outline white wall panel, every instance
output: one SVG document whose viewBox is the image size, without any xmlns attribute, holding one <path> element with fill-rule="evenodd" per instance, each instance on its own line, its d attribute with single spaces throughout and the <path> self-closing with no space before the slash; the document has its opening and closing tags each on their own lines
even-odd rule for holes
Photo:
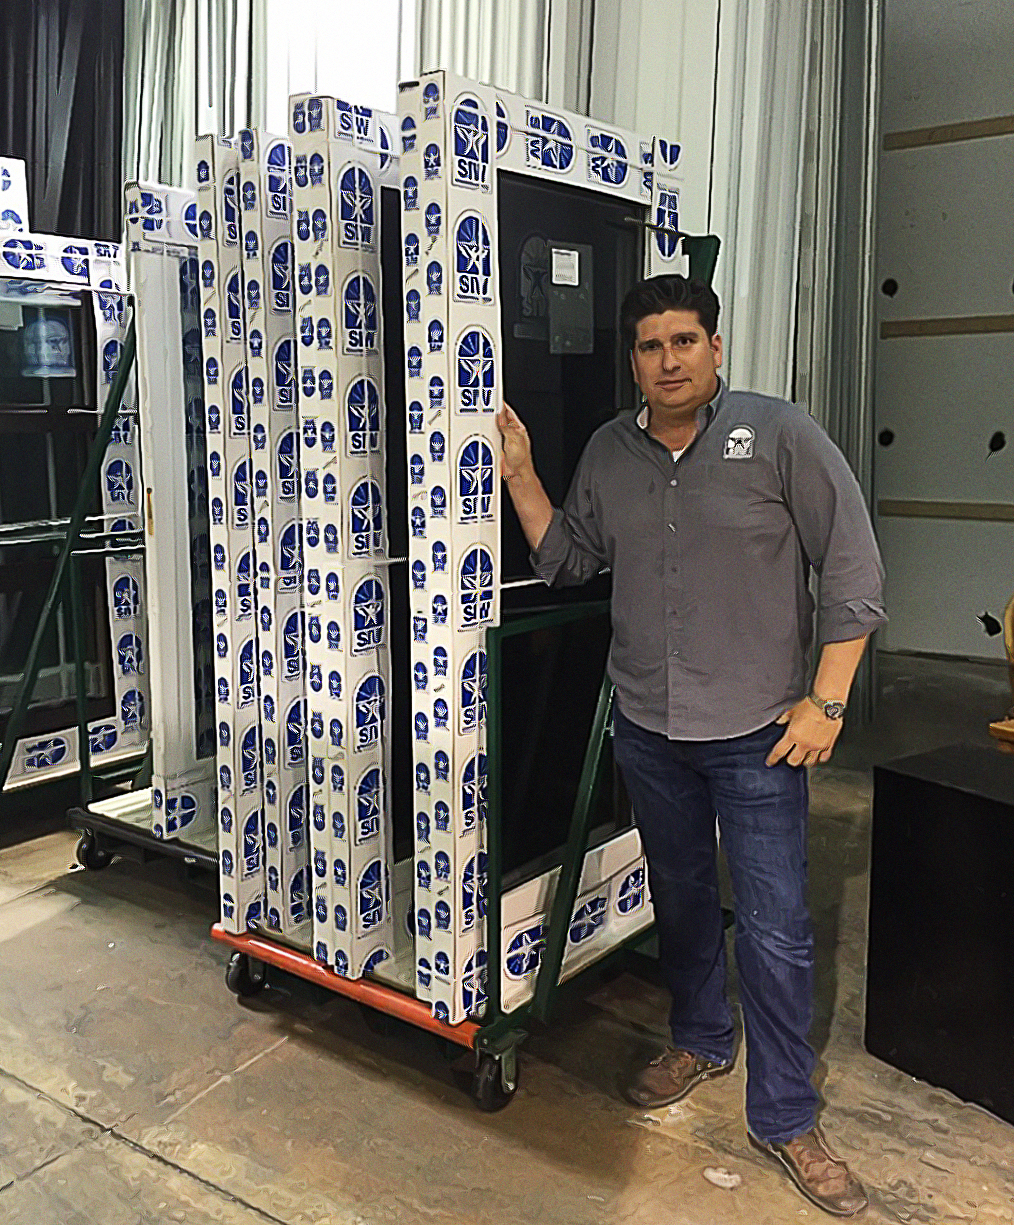
<svg viewBox="0 0 1014 1225">
<path fill-rule="evenodd" d="M 884 131 L 910 129 L 1011 113 L 1014 94 L 1014 7 L 1003 0 L 965 0 L 961 3 L 932 4 L 922 0 L 888 0 L 885 11 L 885 58 L 890 70 L 885 72 L 882 105 Z"/>
<path fill-rule="evenodd" d="M 1009 255 L 1014 246 L 1014 135 L 888 152 L 882 156 L 880 178 L 880 223 L 878 249 L 878 284 L 891 277 L 899 283 L 894 297 L 878 294 L 880 318 L 943 317 L 1008 313 L 1014 308 L 1011 286 L 1013 271 Z"/>
<path fill-rule="evenodd" d="M 1014 335 L 893 338 L 879 344 L 876 395 L 876 432 L 890 430 L 895 438 L 888 447 L 878 443 L 875 449 L 875 486 L 877 498 L 1004 502 L 1014 501 L 1014 410 L 1007 390 L 1014 365 Z M 987 443 L 997 430 L 1006 434 L 1007 446 L 991 455 Z M 1014 590 L 1014 567 L 1008 567 L 1008 583 Z"/>
<path fill-rule="evenodd" d="M 1000 619 L 1012 589 L 1010 558 L 1014 549 L 1014 524 L 924 519 L 882 518 L 879 523 L 879 535 L 887 572 L 886 601 L 891 623 L 881 633 L 879 647 L 889 650 L 926 651 L 1002 660 L 1004 656 L 1002 635 L 988 637 L 977 617 L 985 611 Z"/>
</svg>

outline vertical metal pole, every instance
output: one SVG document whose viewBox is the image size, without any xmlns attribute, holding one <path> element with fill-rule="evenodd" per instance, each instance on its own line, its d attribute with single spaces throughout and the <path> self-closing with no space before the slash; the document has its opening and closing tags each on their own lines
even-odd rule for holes
<svg viewBox="0 0 1014 1225">
<path fill-rule="evenodd" d="M 86 676 L 84 621 L 84 611 L 81 578 L 81 558 L 72 552 L 69 561 L 69 572 L 72 638 L 74 654 L 77 720 L 80 794 L 82 807 L 88 807 L 93 797 L 92 777 L 90 762 L 90 744 L 88 732 Z"/>
<path fill-rule="evenodd" d="M 486 824 L 487 884 L 486 926 L 487 964 L 487 1001 L 484 1025 L 488 1026 L 500 1019 L 502 1010 L 501 994 L 502 860 L 502 810 L 503 796 L 502 773 L 502 662 L 501 658 L 502 636 L 500 628 L 494 627 L 486 631 L 487 675 L 487 761 L 488 795 Z"/>
<path fill-rule="evenodd" d="M 586 852 L 600 762 L 613 696 L 612 685 L 607 672 L 603 677 L 580 778 L 569 834 L 551 911 L 548 937 L 543 958 L 539 968 L 532 1008 L 532 1014 L 544 1022 L 548 1019 L 553 995 L 557 987 L 570 923 Z"/>
</svg>

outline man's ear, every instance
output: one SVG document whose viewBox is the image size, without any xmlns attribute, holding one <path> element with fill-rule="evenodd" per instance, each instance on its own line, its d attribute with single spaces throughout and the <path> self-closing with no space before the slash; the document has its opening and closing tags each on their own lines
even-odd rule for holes
<svg viewBox="0 0 1014 1225">
<path fill-rule="evenodd" d="M 711 346 L 712 350 L 715 355 L 715 365 L 716 369 L 720 368 L 722 364 L 724 353 L 724 348 L 722 336 L 716 333 L 711 342 Z"/>
</svg>

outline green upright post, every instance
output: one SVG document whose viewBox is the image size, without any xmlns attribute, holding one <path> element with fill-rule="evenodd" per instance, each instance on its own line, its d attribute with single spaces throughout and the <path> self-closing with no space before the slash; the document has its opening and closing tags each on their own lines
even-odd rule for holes
<svg viewBox="0 0 1014 1225">
<path fill-rule="evenodd" d="M 76 705 L 78 726 L 78 747 L 81 806 L 86 808 L 93 798 L 93 792 L 90 762 L 90 742 L 88 732 L 84 621 L 84 612 L 80 570 L 81 558 L 72 552 L 70 560 L 70 596 L 72 631 L 75 660 Z"/>
</svg>

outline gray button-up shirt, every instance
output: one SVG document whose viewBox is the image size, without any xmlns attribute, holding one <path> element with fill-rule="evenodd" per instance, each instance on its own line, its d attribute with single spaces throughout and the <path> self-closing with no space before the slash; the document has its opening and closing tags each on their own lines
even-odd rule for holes
<svg viewBox="0 0 1014 1225">
<path fill-rule="evenodd" d="M 608 667 L 622 712 L 634 723 L 673 739 L 723 739 L 743 735 L 766 725 L 805 695 L 815 611 L 808 584 L 811 567 L 820 573 L 819 639 L 822 643 L 860 638 L 887 622 L 882 601 L 883 568 L 862 493 L 841 452 L 805 410 L 785 401 L 747 392 L 731 392 L 721 385 L 715 400 L 698 412 L 698 436 L 678 460 L 628 412 L 608 422 L 592 436 L 581 458 L 563 508 L 558 509 L 532 562 L 537 575 L 553 586 L 579 585 L 607 566 L 612 571 L 612 642 Z"/>
</svg>

